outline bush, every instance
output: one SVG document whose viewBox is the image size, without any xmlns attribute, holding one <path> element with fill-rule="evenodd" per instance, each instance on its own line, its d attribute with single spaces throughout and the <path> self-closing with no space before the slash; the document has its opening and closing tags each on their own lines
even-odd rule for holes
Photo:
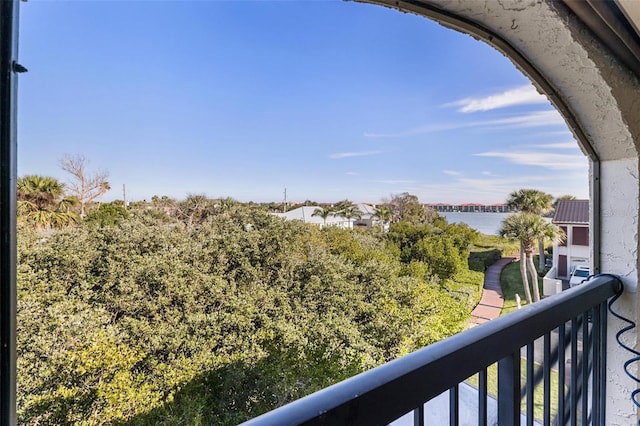
<svg viewBox="0 0 640 426">
<path fill-rule="evenodd" d="M 501 250 L 497 249 L 489 249 L 491 250 L 477 251 L 472 251 L 469 256 L 469 269 L 476 271 L 483 272 L 490 266 L 502 258 L 502 254 Z"/>
<path fill-rule="evenodd" d="M 397 247 L 383 235 L 336 229 L 321 230 L 298 222 L 287 222 L 260 211 L 235 205 L 188 225 L 147 214 L 134 214 L 124 217 L 104 211 L 77 228 L 61 231 L 44 238 L 28 229 L 19 233 L 18 302 L 18 414 L 20 424 L 234 424 L 464 329 L 470 310 L 469 300 L 477 285 L 472 278 L 463 284 L 434 277 L 429 271 L 460 274 L 464 250 L 449 232 L 440 241 L 436 232 L 416 240 L 426 259 L 436 259 L 442 270 L 418 259 L 413 268 L 399 261 Z"/>
</svg>

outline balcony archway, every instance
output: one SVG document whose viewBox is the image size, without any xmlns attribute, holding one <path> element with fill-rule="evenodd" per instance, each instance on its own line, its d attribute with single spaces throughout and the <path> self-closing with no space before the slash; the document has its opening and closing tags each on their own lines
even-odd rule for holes
<svg viewBox="0 0 640 426">
<path fill-rule="evenodd" d="M 585 152 L 591 160 L 592 239 L 594 270 L 621 275 L 627 291 L 619 311 L 634 319 L 637 315 L 638 246 L 640 199 L 638 144 L 640 140 L 640 104 L 637 100 L 639 72 L 622 64 L 599 37 L 590 32 L 585 23 L 561 2 L 528 2 L 512 0 L 485 2 L 473 0 L 432 0 L 416 1 L 366 0 L 372 3 L 418 14 L 479 38 L 501 51 L 543 91 L 564 117 Z M 3 199 L 6 206 L 15 201 L 10 189 L 15 172 L 15 150 L 10 143 L 15 141 L 11 125 L 11 89 L 12 71 L 19 72 L 14 62 L 16 49 L 13 30 L 7 21 L 13 20 L 11 2 L 6 2 L 3 12 L 4 61 L 2 66 L 7 78 L 4 97 L 6 101 L 2 125 L 5 129 L 3 143 Z M 617 347 L 613 338 L 621 324 L 611 321 L 609 334 L 608 423 L 628 424 L 628 419 L 638 417 L 629 398 L 634 383 L 624 375 L 622 367 L 628 355 Z M 15 247 L 14 212 L 5 212 L 1 231 L 8 237 L 1 251 L 3 269 L 10 281 L 15 278 Z M 11 364 L 11 331 L 4 330 L 2 339 L 5 349 L 4 364 Z M 14 309 L 9 306 L 3 309 L 3 321 L 9 329 L 16 319 Z M 6 411 L 11 402 L 6 395 L 0 412 Z M 4 378 L 4 383 L 14 378 L 9 374 Z M 10 302 L 10 297 L 4 297 L 3 304 Z"/>
</svg>

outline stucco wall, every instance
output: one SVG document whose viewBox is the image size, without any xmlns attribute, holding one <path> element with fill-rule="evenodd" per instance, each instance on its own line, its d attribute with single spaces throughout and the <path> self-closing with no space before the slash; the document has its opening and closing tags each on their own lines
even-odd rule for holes
<svg viewBox="0 0 640 426">
<path fill-rule="evenodd" d="M 600 204 L 593 204 L 591 218 L 601 218 L 601 233 L 592 236 L 599 250 L 592 254 L 592 263 L 599 264 L 601 271 L 620 275 L 623 279 L 626 292 L 616 308 L 619 312 L 637 321 L 638 241 L 640 202 L 638 151 L 637 145 L 640 141 L 640 90 L 637 77 L 617 62 L 590 32 L 560 2 L 536 0 L 432 0 L 410 3 L 380 0 L 368 1 L 438 19 L 450 27 L 473 34 L 506 54 L 548 97 L 564 116 L 583 148 L 601 167 L 591 167 L 591 200 L 601 200 Z M 609 322 L 607 425 L 627 425 L 637 423 L 638 415 L 629 394 L 637 385 L 623 373 L 623 364 L 630 356 L 613 341 L 614 335 L 624 324 L 612 318 Z M 636 332 L 625 335 L 626 343 L 637 348 Z"/>
</svg>

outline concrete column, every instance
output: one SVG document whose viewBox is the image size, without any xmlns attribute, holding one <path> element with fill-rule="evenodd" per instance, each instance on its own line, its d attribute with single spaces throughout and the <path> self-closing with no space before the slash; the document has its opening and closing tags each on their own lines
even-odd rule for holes
<svg viewBox="0 0 640 426">
<path fill-rule="evenodd" d="M 617 313 L 638 323 L 638 220 L 640 209 L 639 163 L 637 158 L 628 159 L 605 161 L 601 163 L 601 222 L 600 249 L 601 271 L 605 273 L 613 273 L 620 276 L 624 283 L 624 294 L 612 307 Z M 634 355 L 619 346 L 614 335 L 628 325 L 610 315 L 608 320 L 607 347 L 607 395 L 606 416 L 608 425 L 628 425 L 637 423 L 638 414 L 630 398 L 630 394 L 638 385 L 624 373 L 623 364 Z M 633 330 L 622 335 L 624 343 L 632 348 L 637 348 L 637 331 Z M 637 365 L 632 365 L 630 370 L 637 375 Z"/>
</svg>

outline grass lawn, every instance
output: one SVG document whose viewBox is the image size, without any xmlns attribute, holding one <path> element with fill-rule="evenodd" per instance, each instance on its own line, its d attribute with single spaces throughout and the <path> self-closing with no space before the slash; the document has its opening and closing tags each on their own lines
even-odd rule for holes
<svg viewBox="0 0 640 426">
<path fill-rule="evenodd" d="M 517 305 L 516 294 L 520 295 L 522 307 L 527 304 L 524 293 L 520 271 L 520 266 L 519 262 L 513 262 L 505 267 L 502 272 L 500 279 L 500 283 L 503 294 L 504 303 L 501 315 L 504 315 L 512 311 L 517 310 Z M 538 283 L 541 296 L 542 294 L 542 278 L 538 278 Z M 538 265 L 538 256 L 534 256 L 534 264 Z"/>
<path fill-rule="evenodd" d="M 504 256 L 511 256 L 518 253 L 519 249 L 519 244 L 508 240 L 504 238 L 493 235 L 479 234 L 478 238 L 470 248 L 469 265 L 471 269 L 481 272 Z"/>
<path fill-rule="evenodd" d="M 511 241 L 505 238 L 494 235 L 483 234 L 479 234 L 479 239 L 475 242 L 471 251 L 477 251 L 497 249 L 501 252 L 503 256 L 508 256 L 517 255 L 519 252 L 519 243 L 517 242 Z"/>
</svg>

